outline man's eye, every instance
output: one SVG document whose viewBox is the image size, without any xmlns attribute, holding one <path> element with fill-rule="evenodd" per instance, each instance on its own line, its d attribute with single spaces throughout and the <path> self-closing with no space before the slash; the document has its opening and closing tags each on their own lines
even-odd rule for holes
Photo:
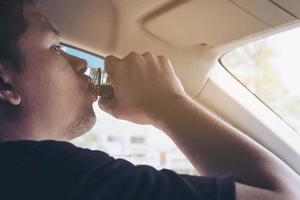
<svg viewBox="0 0 300 200">
<path fill-rule="evenodd" d="M 64 52 L 64 50 L 62 46 L 60 45 L 55 45 L 50 48 L 60 54 L 63 52 Z"/>
</svg>

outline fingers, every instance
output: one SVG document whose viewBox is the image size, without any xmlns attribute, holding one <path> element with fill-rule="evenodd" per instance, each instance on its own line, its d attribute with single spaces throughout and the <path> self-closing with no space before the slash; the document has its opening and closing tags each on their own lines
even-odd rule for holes
<svg viewBox="0 0 300 200">
<path fill-rule="evenodd" d="M 124 61 L 133 61 L 133 60 L 138 62 L 144 60 L 142 59 L 149 61 L 154 61 L 159 60 L 162 64 L 166 64 L 170 65 L 170 61 L 167 57 L 163 56 L 157 56 L 155 55 L 151 52 L 146 52 L 142 54 L 141 55 L 135 52 L 130 52 L 129 54 L 122 59 L 120 59 L 116 57 L 111 55 L 106 57 L 105 62 L 105 70 L 109 75 L 113 75 L 116 68 L 118 66 Z"/>
<path fill-rule="evenodd" d="M 146 52 L 143 54 L 142 55 L 144 58 L 149 59 L 149 58 L 152 59 L 156 56 L 151 52 Z"/>
<path fill-rule="evenodd" d="M 164 64 L 171 64 L 170 60 L 165 56 L 158 56 L 159 61 Z"/>
<path fill-rule="evenodd" d="M 175 72 L 172 64 L 170 60 L 165 56 L 158 56 L 158 60 L 163 69 L 173 73 L 174 75 L 175 73 Z"/>
<path fill-rule="evenodd" d="M 138 63 L 152 62 L 156 62 L 157 58 L 157 56 L 151 52 L 146 52 L 142 54 L 136 53 L 137 52 L 132 52 L 127 55 L 127 56 L 123 58 L 123 60 L 128 61 L 134 61 Z"/>
<path fill-rule="evenodd" d="M 110 99 L 114 97 L 114 88 L 110 85 L 101 85 L 100 87 L 100 91 L 99 95 L 103 98 L 105 98 Z"/>
<path fill-rule="evenodd" d="M 117 111 L 117 99 L 115 98 L 102 98 L 102 96 L 98 102 L 98 104 L 101 109 L 102 110 L 107 113 L 117 118 L 118 118 Z"/>
<path fill-rule="evenodd" d="M 140 57 L 140 53 L 139 55 L 138 53 L 133 51 L 134 52 L 130 52 L 125 58 L 124 56 L 124 60 L 129 59 L 136 59 L 134 60 L 140 59 L 141 55 Z"/>
<path fill-rule="evenodd" d="M 151 122 L 151 117 L 160 110 L 161 99 L 168 99 L 168 97 L 173 98 L 174 94 L 183 93 L 183 91 L 175 73 L 172 73 L 172 65 L 168 58 L 164 56 L 158 56 L 150 52 L 146 52 L 142 54 L 131 52 L 128 55 L 121 59 L 114 56 L 107 56 L 105 60 L 105 69 L 113 87 L 113 90 L 107 86 L 101 88 L 100 95 L 99 105 L 101 109 L 117 118 L 127 120 L 138 123 Z"/>
<path fill-rule="evenodd" d="M 172 66 L 170 60 L 165 56 L 157 56 L 151 52 L 144 52 L 146 53 L 142 54 L 143 58 L 147 60 L 149 63 L 149 61 L 152 62 L 157 62 L 157 60 L 160 64 L 164 65 L 167 65 Z"/>
<path fill-rule="evenodd" d="M 114 56 L 110 55 L 105 58 L 105 70 L 109 77 L 109 79 L 112 83 L 113 85 L 114 81 L 114 78 L 117 71 L 117 69 L 120 65 L 121 61 L 120 59 Z"/>
<path fill-rule="evenodd" d="M 150 64 L 154 64 L 158 63 L 158 59 L 156 55 L 155 55 L 151 52 L 147 52 L 143 54 L 142 53 L 142 57 L 146 60 L 146 62 Z"/>
</svg>

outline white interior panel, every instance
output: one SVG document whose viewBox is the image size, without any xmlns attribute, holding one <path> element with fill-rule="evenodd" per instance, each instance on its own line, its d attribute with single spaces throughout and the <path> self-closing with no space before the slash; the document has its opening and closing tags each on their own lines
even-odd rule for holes
<svg viewBox="0 0 300 200">
<path fill-rule="evenodd" d="M 211 46 L 216 46 L 230 41 L 235 40 L 250 34 L 259 32 L 271 27 L 252 16 L 228 0 L 191 0 L 167 12 L 157 16 L 145 22 L 145 28 L 150 32 L 160 38 L 174 45 L 184 47 L 193 46 L 198 44 L 205 43 Z"/>
<path fill-rule="evenodd" d="M 284 9 L 288 12 L 293 15 L 299 19 L 300 19 L 300 0 L 269 0 L 272 2 Z"/>
<path fill-rule="evenodd" d="M 114 39 L 115 27 L 117 27 L 115 16 L 115 11 L 110 2 L 106 0 L 63 0 L 48 0 L 42 2 L 40 6 L 42 10 L 46 13 L 49 18 L 54 21 L 63 36 L 63 40 L 64 42 L 77 47 L 88 47 L 89 50 L 99 53 L 100 52 L 95 50 L 103 49 L 102 51 L 113 47 Z"/>
<path fill-rule="evenodd" d="M 272 3 L 268 0 L 230 0 L 233 2 L 238 6 L 243 9 L 250 14 L 256 17 L 265 23 L 271 26 L 276 26 L 281 25 L 287 23 L 296 19 L 296 18 L 289 14 L 279 7 Z"/>
</svg>

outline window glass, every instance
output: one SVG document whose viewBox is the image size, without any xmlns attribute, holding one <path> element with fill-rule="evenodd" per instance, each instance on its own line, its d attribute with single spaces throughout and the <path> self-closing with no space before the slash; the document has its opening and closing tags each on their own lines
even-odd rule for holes
<svg viewBox="0 0 300 200">
<path fill-rule="evenodd" d="M 84 135 L 72 141 L 72 143 L 78 146 L 86 148 L 101 150 L 116 158 L 123 158 L 135 164 L 147 164 L 159 169 L 166 168 L 174 170 L 180 173 L 190 174 L 193 175 L 197 174 L 194 168 L 186 158 L 170 139 L 163 133 L 159 130 L 151 126 L 146 126 L 138 125 L 125 121 L 116 119 L 101 111 L 96 102 L 93 106 L 97 117 L 97 121 L 95 127 L 90 131 Z M 95 66 L 103 68 L 103 59 L 66 46 L 64 48 L 66 52 L 76 56 L 87 60 L 89 66 Z"/>
<path fill-rule="evenodd" d="M 298 132 L 300 132 L 300 28 L 296 28 L 246 45 L 235 50 L 225 55 L 221 60 L 224 67 L 243 84 L 272 110 L 294 129 Z"/>
<path fill-rule="evenodd" d="M 104 64 L 104 60 L 100 57 L 84 52 L 74 48 L 69 47 L 65 45 L 63 45 L 63 49 L 68 53 L 72 55 L 74 55 L 81 58 L 86 60 L 90 68 L 103 68 Z"/>
</svg>

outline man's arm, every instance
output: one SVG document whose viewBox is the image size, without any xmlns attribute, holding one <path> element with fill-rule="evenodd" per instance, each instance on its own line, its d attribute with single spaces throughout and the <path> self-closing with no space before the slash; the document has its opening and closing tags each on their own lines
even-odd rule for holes
<svg viewBox="0 0 300 200">
<path fill-rule="evenodd" d="M 115 96 L 111 99 L 102 99 L 99 103 L 100 107 L 115 117 L 143 124 L 151 124 L 161 129 L 171 138 L 190 160 L 201 175 L 210 176 L 231 176 L 235 178 L 237 182 L 237 199 L 299 199 L 297 189 L 300 184 L 299 177 L 287 166 L 280 160 L 268 151 L 231 126 L 214 116 L 202 106 L 196 103 L 186 95 L 180 83 L 173 70 L 171 63 L 166 57 L 160 56 L 157 57 L 150 53 L 140 55 L 136 53 L 132 53 L 121 60 L 112 56 L 107 57 L 105 61 L 105 66 L 115 91 Z"/>
<path fill-rule="evenodd" d="M 164 108 L 154 124 L 169 135 L 176 144 L 185 154 L 193 164 L 201 175 L 210 176 L 231 176 L 235 178 L 237 182 L 237 192 L 239 199 L 269 199 L 289 199 L 286 195 L 291 195 L 293 189 L 296 191 L 299 184 L 299 179 L 297 175 L 280 160 L 268 151 L 231 126 L 214 116 L 202 106 L 195 103 L 192 99 L 185 97 L 180 97 L 170 100 L 170 104 Z M 290 199 L 298 199 L 294 198 L 290 197 Z"/>
</svg>

